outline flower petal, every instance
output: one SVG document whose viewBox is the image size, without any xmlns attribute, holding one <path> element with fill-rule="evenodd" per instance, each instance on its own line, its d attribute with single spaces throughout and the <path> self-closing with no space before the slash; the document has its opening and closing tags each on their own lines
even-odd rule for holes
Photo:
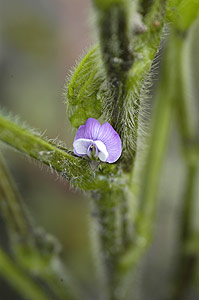
<svg viewBox="0 0 199 300">
<path fill-rule="evenodd" d="M 85 123 L 85 124 L 79 127 L 76 133 L 75 140 L 82 138 L 87 139 L 97 140 L 98 134 L 101 127 L 100 123 L 95 119 L 93 118 L 89 118 Z"/>
<path fill-rule="evenodd" d="M 106 147 L 102 141 L 98 140 L 94 142 L 99 152 L 98 155 L 99 159 L 104 162 L 107 160 L 109 154 L 108 153 Z"/>
<path fill-rule="evenodd" d="M 77 155 L 82 156 L 86 155 L 90 156 L 90 146 L 95 144 L 96 148 L 96 152 L 95 156 L 98 156 L 100 160 L 105 162 L 112 163 L 118 160 L 121 154 L 122 150 L 121 140 L 118 134 L 108 122 L 101 125 L 97 120 L 93 118 L 89 118 L 84 125 L 80 126 L 76 134 L 73 145 L 74 147 L 74 153 Z"/>
<path fill-rule="evenodd" d="M 85 138 L 95 140 L 99 139 L 98 138 L 98 134 L 101 127 L 100 123 L 95 119 L 93 118 L 89 118 L 85 123 L 84 139 Z"/>
<path fill-rule="evenodd" d="M 93 142 L 93 141 L 89 139 L 79 138 L 81 139 L 76 139 L 73 144 L 74 149 L 74 153 L 78 155 L 87 155 L 87 151 L 89 147 Z"/>
<path fill-rule="evenodd" d="M 106 162 L 111 163 L 112 163 L 118 160 L 121 155 L 122 149 L 121 139 L 120 138 L 118 134 L 108 122 L 105 122 L 101 127 L 98 136 L 98 140 L 101 140 L 104 144 L 108 153 L 109 154 L 107 159 Z"/>
<path fill-rule="evenodd" d="M 85 138 L 85 132 L 84 134 L 85 130 L 85 125 L 83 125 L 79 127 L 76 133 L 74 141 L 75 140 L 82 138 Z"/>
</svg>

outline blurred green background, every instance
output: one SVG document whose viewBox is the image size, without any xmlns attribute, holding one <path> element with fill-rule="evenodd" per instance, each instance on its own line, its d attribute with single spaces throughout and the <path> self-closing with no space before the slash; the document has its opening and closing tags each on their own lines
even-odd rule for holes
<svg viewBox="0 0 199 300">
<path fill-rule="evenodd" d="M 68 122 L 65 111 L 64 87 L 66 75 L 86 48 L 92 43 L 89 22 L 89 0 L 0 0 L 0 106 L 27 123 L 31 127 L 36 128 L 50 138 L 57 138 L 65 143 L 68 149 L 72 149 L 72 144 L 75 133 Z M 69 188 L 68 183 L 62 181 L 45 166 L 41 166 L 4 145 L 0 143 L 0 148 L 3 152 L 4 156 L 29 211 L 36 223 L 46 231 L 56 236 L 62 245 L 61 255 L 65 260 L 67 265 L 80 279 L 83 286 L 88 284 L 92 277 L 88 235 L 88 202 L 81 192 Z M 0 300 L 13 299 L 8 292 L 8 287 L 0 280 Z"/>
<path fill-rule="evenodd" d="M 18 116 L 30 126 L 37 129 L 48 137 L 61 139 L 71 150 L 75 132 L 72 129 L 66 117 L 64 100 L 64 87 L 66 75 L 86 48 L 93 42 L 93 21 L 90 15 L 90 0 L 1 0 L 0 5 L 0 105 L 13 114 Z M 91 254 L 89 237 L 90 233 L 89 224 L 89 202 L 86 196 L 80 192 L 69 187 L 68 183 L 62 181 L 47 168 L 27 158 L 4 145 L 0 143 L 0 149 L 3 153 L 7 163 L 30 213 L 38 225 L 48 232 L 56 236 L 62 246 L 61 255 L 71 273 L 77 277 L 88 299 L 98 299 L 96 288 L 94 263 Z M 179 140 L 174 126 L 173 128 L 165 161 L 159 191 L 159 199 L 157 219 L 157 225 L 155 229 L 155 239 L 143 259 L 132 281 L 136 291 L 134 299 L 166 300 L 173 285 L 172 279 L 176 258 L 179 252 L 178 245 L 180 217 L 180 202 L 183 196 L 184 176 L 183 158 L 179 149 Z M 21 299 L 5 282 L 0 279 L 0 300 Z M 199 300 L 198 288 L 199 284 L 198 274 L 196 274 L 196 283 L 187 296 L 187 300 Z"/>
</svg>

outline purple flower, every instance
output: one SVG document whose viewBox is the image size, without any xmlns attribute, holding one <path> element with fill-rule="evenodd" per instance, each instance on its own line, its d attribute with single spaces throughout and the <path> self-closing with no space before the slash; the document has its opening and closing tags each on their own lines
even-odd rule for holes
<svg viewBox="0 0 199 300">
<path fill-rule="evenodd" d="M 73 145 L 74 149 L 74 153 L 79 156 L 87 156 L 94 159 L 98 158 L 104 162 L 113 163 L 118 160 L 121 155 L 122 149 L 121 140 L 118 134 L 108 122 L 107 122 L 102 125 L 94 118 L 88 118 L 84 125 L 80 126 L 76 134 Z"/>
</svg>

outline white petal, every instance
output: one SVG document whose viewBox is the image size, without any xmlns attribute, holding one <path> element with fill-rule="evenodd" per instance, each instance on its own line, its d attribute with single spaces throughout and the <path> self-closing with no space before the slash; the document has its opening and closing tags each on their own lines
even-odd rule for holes
<svg viewBox="0 0 199 300">
<path fill-rule="evenodd" d="M 88 139 L 81 138 L 76 140 L 75 140 L 73 144 L 73 146 L 75 150 L 78 154 L 85 155 L 87 154 L 87 151 L 89 147 L 93 142 L 92 140 Z"/>
<path fill-rule="evenodd" d="M 105 145 L 102 141 L 98 140 L 94 142 L 97 147 L 99 151 L 98 156 L 101 161 L 105 162 L 108 157 L 109 154 L 108 153 Z"/>
</svg>

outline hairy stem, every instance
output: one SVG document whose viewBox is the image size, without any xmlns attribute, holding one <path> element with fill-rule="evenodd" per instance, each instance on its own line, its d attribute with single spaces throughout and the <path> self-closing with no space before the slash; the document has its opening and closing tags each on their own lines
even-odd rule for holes
<svg viewBox="0 0 199 300">
<path fill-rule="evenodd" d="M 92 189 L 96 189 L 101 187 L 105 188 L 106 184 L 105 180 L 101 179 L 98 182 L 94 173 L 89 166 L 88 161 L 84 159 L 75 156 L 69 151 L 60 149 L 57 145 L 51 143 L 42 138 L 38 135 L 34 134 L 29 130 L 20 126 L 6 118 L 0 115 L 0 140 L 8 144 L 16 149 L 41 162 L 47 165 L 53 169 L 67 180 L 73 185 L 77 186 L 85 190 Z"/>
<path fill-rule="evenodd" d="M 24 207 L 16 187 L 15 186 L 10 175 L 5 166 L 3 159 L 0 154 L 0 179 L 1 177 L 0 184 L 0 207 L 4 217 L 10 230 L 16 232 L 17 235 L 24 239 L 29 239 L 30 237 L 31 230 L 31 226 L 29 221 L 26 215 Z"/>
<path fill-rule="evenodd" d="M 122 161 L 124 170 L 128 172 L 133 168 L 135 160 L 137 148 L 138 125 L 141 120 L 139 117 L 141 96 L 146 78 L 159 47 L 162 35 L 162 31 L 165 19 L 165 12 L 167 1 L 156 0 L 153 4 L 143 20 L 143 31 L 136 32 L 136 20 L 130 29 L 129 16 L 134 20 L 135 15 L 135 11 L 133 11 L 129 1 L 107 1 L 106 6 L 102 0 L 93 2 L 96 3 L 100 35 L 100 44 L 102 56 L 106 71 L 108 81 L 107 88 L 109 91 L 107 96 L 104 100 L 105 112 L 105 117 L 109 120 L 121 137 L 123 145 Z M 134 7 L 138 4 L 135 0 Z M 124 27 L 119 23 L 126 24 Z M 147 84 L 150 79 L 148 77 Z"/>
<path fill-rule="evenodd" d="M 123 207 L 127 204 L 124 198 L 125 196 L 126 198 L 125 191 L 121 190 L 112 190 L 109 192 L 104 193 L 102 192 L 93 194 L 93 198 L 95 202 L 96 212 L 96 216 L 98 220 L 98 227 L 99 235 L 101 242 L 101 249 L 105 267 L 109 293 L 110 299 L 117 299 L 117 289 L 121 280 L 120 276 L 117 272 L 117 266 L 119 258 L 123 252 L 129 244 L 131 240 L 131 229 L 129 226 L 128 212 L 126 207 Z"/>
<path fill-rule="evenodd" d="M 26 269 L 26 275 L 31 282 L 32 278 L 31 274 L 37 264 L 37 276 L 44 285 L 48 285 L 48 291 L 49 295 L 56 295 L 59 297 L 66 299 L 73 299 L 73 297 L 69 296 L 67 284 L 68 284 L 72 290 L 72 282 L 68 283 L 66 279 L 67 277 L 63 267 L 56 268 L 51 266 L 51 260 L 56 261 L 56 266 L 60 265 L 57 252 L 52 248 L 56 246 L 49 242 L 45 235 L 42 236 L 42 243 L 40 238 L 36 233 L 36 231 L 30 221 L 18 191 L 3 161 L 2 157 L 0 157 L 0 210 L 2 214 L 3 220 L 7 230 L 9 250 L 11 256 L 16 260 L 12 262 L 15 267 L 25 271 Z M 60 282 L 59 276 L 63 277 L 64 283 Z M 19 274 L 20 270 L 18 270 Z"/>
<path fill-rule="evenodd" d="M 128 22 L 128 10 L 130 6 L 129 1 L 111 1 L 95 0 L 98 17 L 100 37 L 100 44 L 102 56 L 107 75 L 111 103 L 108 103 L 111 107 L 109 118 L 112 124 L 122 138 L 123 146 L 123 170 L 128 173 L 132 168 L 132 157 L 135 158 L 136 150 L 136 146 L 132 150 L 132 143 L 136 144 L 137 140 L 138 120 L 140 100 L 139 98 L 144 78 L 149 70 L 154 57 L 159 46 L 164 20 L 163 15 L 165 7 L 160 1 L 156 1 L 149 16 L 146 17 L 146 23 L 150 26 L 147 33 L 143 33 L 143 36 L 134 37 L 135 45 L 131 46 L 130 41 L 130 30 Z M 167 140 L 170 121 L 172 99 L 164 97 L 167 94 L 160 89 L 158 97 L 158 106 L 152 136 L 152 142 L 148 160 L 147 173 L 145 180 L 146 183 L 144 195 L 141 196 L 143 204 L 145 202 L 147 207 L 143 213 L 144 215 L 138 226 L 138 234 L 142 242 L 133 247 L 136 254 L 143 249 L 143 238 L 140 236 L 146 234 L 145 238 L 147 239 L 150 228 L 145 231 L 150 222 L 152 216 L 150 212 L 155 206 L 154 197 L 164 152 L 164 148 Z M 112 295 L 113 299 L 117 299 L 117 289 L 118 283 L 123 275 L 122 268 L 118 261 L 122 261 L 123 253 L 127 251 L 131 244 L 130 240 L 127 236 L 128 221 L 122 220 L 121 230 L 123 251 L 118 252 L 117 243 L 114 236 L 108 237 L 109 231 L 109 225 L 104 223 L 103 215 L 105 211 L 106 216 L 105 220 L 113 226 L 113 222 L 111 215 L 115 217 L 115 213 L 107 209 L 107 204 L 108 200 L 102 193 L 98 206 L 102 212 L 99 216 L 99 222 L 105 235 L 102 239 L 102 245 L 106 245 L 107 252 L 109 241 L 114 253 L 110 253 L 111 268 L 108 265 L 109 271 L 109 279 L 113 280 Z M 128 201 L 121 197 L 123 212 L 127 212 Z M 159 149 L 158 158 L 156 163 L 156 157 L 153 153 L 157 140 Z M 132 51 L 132 48 L 141 53 L 144 57 L 135 57 Z M 157 28 L 153 26 L 154 18 L 158 18 L 159 24 Z M 115 197 L 112 190 L 109 197 L 110 204 L 113 196 Z M 127 111 L 133 107 L 133 115 Z M 114 235 L 115 230 L 110 225 L 110 229 Z M 142 229 L 142 220 L 146 223 Z M 153 174 L 151 178 L 149 169 Z M 128 264 L 127 269 L 132 265 Z M 139 101 L 134 102 L 135 98 Z"/>
<path fill-rule="evenodd" d="M 167 50 L 166 56 L 163 62 L 162 78 L 160 84 L 156 97 L 158 101 L 153 126 L 149 149 L 147 157 L 146 164 L 142 186 L 141 198 L 138 216 L 137 218 L 136 225 L 139 235 L 150 236 L 156 205 L 156 195 L 160 172 L 167 143 L 172 113 L 172 108 L 175 104 L 176 96 L 176 80 L 179 76 L 175 68 L 172 73 L 169 66 L 176 65 L 179 58 L 182 45 L 180 40 L 176 40 L 174 36 L 171 35 Z"/>
<path fill-rule="evenodd" d="M 151 77 L 156 67 L 156 62 L 152 68 L 153 61 L 159 50 L 161 40 L 165 21 L 165 13 L 167 1 L 155 0 L 146 14 L 143 19 L 142 30 L 134 33 L 133 43 L 132 47 L 135 54 L 134 62 L 129 72 L 128 77 L 126 82 L 125 95 L 121 114 L 122 118 L 121 131 L 121 135 L 124 142 L 124 152 L 125 160 L 127 163 L 127 171 L 131 166 L 131 172 L 133 169 L 136 156 L 137 148 L 138 130 L 142 121 L 142 116 L 140 116 L 140 107 L 145 107 L 145 91 L 151 83 Z M 134 30 L 136 31 L 136 23 Z M 131 160 L 131 164 L 129 164 L 129 160 Z"/>
<path fill-rule="evenodd" d="M 121 247 L 121 240 L 119 208 L 120 196 L 116 195 L 114 192 L 110 191 L 109 193 L 105 193 L 101 192 L 96 194 L 96 193 L 93 194 L 94 202 L 95 200 L 96 213 L 99 223 L 99 233 L 102 245 L 102 250 L 104 254 L 104 257 L 108 273 L 112 275 L 115 264 L 115 262 Z"/>
<path fill-rule="evenodd" d="M 104 105 L 112 109 L 107 108 L 106 114 L 112 125 L 121 136 L 121 121 L 123 116 L 121 115 L 122 107 L 125 95 L 125 88 L 128 72 L 133 64 L 134 58 L 130 42 L 131 36 L 131 30 L 129 22 L 130 2 L 129 0 L 117 0 L 111 1 L 97 0 L 93 0 L 96 7 L 98 20 L 101 54 L 107 76 L 108 82 L 107 84 L 109 103 L 107 103 L 107 99 L 104 99 Z"/>
<path fill-rule="evenodd" d="M 170 65 L 174 66 L 181 47 L 171 36 L 169 41 L 163 61 L 159 86 L 156 95 L 156 105 L 153 120 L 150 138 L 149 139 L 149 146 L 147 152 L 145 165 L 143 171 L 142 184 L 141 188 L 138 212 L 135 222 L 136 236 L 133 244 L 127 251 L 121 259 L 119 267 L 120 272 L 128 271 L 131 266 L 137 263 L 148 245 L 151 239 L 157 200 L 156 194 L 160 176 L 161 169 L 168 139 L 175 96 L 176 91 L 175 82 L 176 77 L 175 68 L 173 68 L 173 72 L 170 72 Z"/>
<path fill-rule="evenodd" d="M 111 83 L 116 88 L 120 83 L 125 81 L 127 74 L 127 72 L 131 66 L 133 61 L 133 55 L 130 48 L 130 30 L 128 16 L 130 6 L 130 2 L 128 0 L 114 1 L 94 0 L 93 1 L 96 6 L 98 16 L 99 30 L 100 40 L 100 44 L 103 60 L 108 77 Z"/>
</svg>

